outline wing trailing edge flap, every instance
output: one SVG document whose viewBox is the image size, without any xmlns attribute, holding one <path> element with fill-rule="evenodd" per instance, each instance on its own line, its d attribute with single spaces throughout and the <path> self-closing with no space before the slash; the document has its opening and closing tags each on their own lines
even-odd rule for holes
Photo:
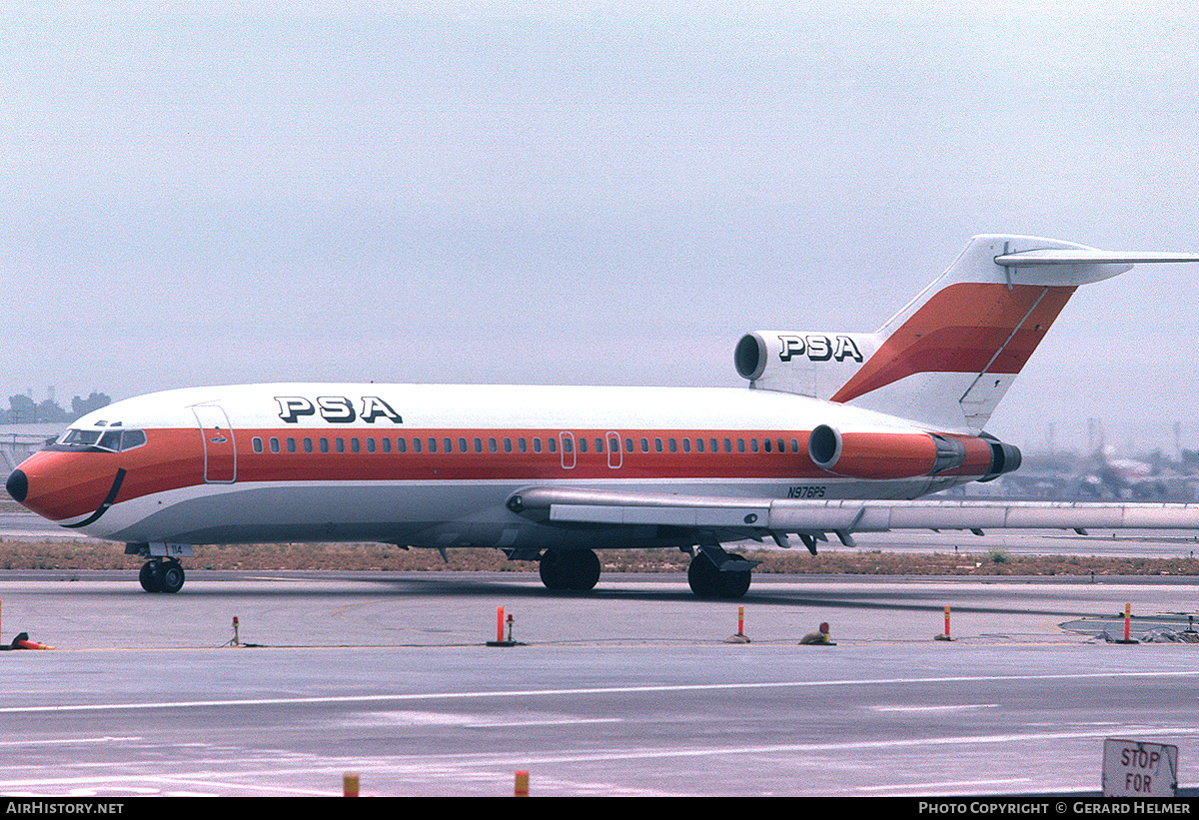
<svg viewBox="0 0 1199 820">
<path fill-rule="evenodd" d="M 908 501 L 809 501 L 778 499 L 746 499 L 565 489 L 533 488 L 514 495 L 508 505 L 515 511 L 544 510 L 552 522 L 621 525 L 656 525 L 771 533 L 781 546 L 785 533 L 808 534 L 837 533 L 845 543 L 850 533 L 880 532 L 898 529 L 1114 529 L 1137 528 L 1168 529 L 1199 529 L 1199 504 L 1171 503 L 1119 504 L 1095 502 L 1019 502 L 938 500 Z"/>
</svg>

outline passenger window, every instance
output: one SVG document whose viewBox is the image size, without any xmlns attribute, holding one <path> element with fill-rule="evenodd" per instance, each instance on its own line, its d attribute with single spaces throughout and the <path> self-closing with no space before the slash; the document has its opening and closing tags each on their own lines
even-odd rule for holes
<svg viewBox="0 0 1199 820">
<path fill-rule="evenodd" d="M 305 437 L 303 440 L 303 451 L 306 453 L 312 453 L 314 449 L 313 442 L 311 438 Z"/>
<path fill-rule="evenodd" d="M 262 453 L 264 448 L 262 437 L 257 437 L 253 437 L 252 442 L 253 449 L 255 453 Z"/>
<path fill-rule="evenodd" d="M 270 451 L 276 454 L 280 452 L 280 444 L 279 439 L 275 437 L 271 437 L 269 440 Z"/>
<path fill-rule="evenodd" d="M 297 453 L 297 440 L 293 437 L 288 437 L 286 441 L 286 445 L 288 453 Z"/>
<path fill-rule="evenodd" d="M 466 438 L 460 437 L 458 441 L 459 448 L 459 452 L 463 453 L 467 453 L 469 452 Z"/>
</svg>

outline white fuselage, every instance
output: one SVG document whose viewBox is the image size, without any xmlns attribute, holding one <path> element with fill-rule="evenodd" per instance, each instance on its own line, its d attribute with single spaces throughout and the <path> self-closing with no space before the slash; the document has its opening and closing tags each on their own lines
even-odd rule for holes
<svg viewBox="0 0 1199 820">
<path fill-rule="evenodd" d="M 424 547 L 658 546 L 679 543 L 692 536 L 668 528 L 550 527 L 509 510 L 506 500 L 529 487 L 562 487 L 743 498 L 908 499 L 978 478 L 987 470 L 975 464 L 937 475 L 828 471 L 816 466 L 807 450 L 811 431 L 823 424 L 864 437 L 878 436 L 925 441 L 928 432 L 907 421 L 812 398 L 762 390 L 604 387 L 276 384 L 174 390 L 119 402 L 87 415 L 71 427 L 78 439 L 110 447 L 64 443 L 33 456 L 20 467 L 28 481 L 27 507 L 89 535 L 118 541 L 199 544 L 302 540 L 370 540 Z M 113 446 L 113 431 L 124 431 L 129 447 Z"/>
</svg>

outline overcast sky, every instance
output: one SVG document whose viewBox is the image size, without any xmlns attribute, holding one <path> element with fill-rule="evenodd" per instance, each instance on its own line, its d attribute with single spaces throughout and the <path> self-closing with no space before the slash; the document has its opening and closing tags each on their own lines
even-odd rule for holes
<svg viewBox="0 0 1199 820">
<path fill-rule="evenodd" d="M 1199 251 L 1199 15 L 1181 3 L 987 2 L 955 3 L 295 3 L 6 4 L 0 11 L 0 320 L 5 335 L 0 398 L 30 389 L 39 401 L 53 384 L 60 405 L 96 389 L 118 398 L 175 386 L 281 380 L 632 384 L 740 386 L 731 355 L 739 335 L 752 329 L 874 330 L 953 260 L 973 233 L 1037 234 L 1109 249 Z M 1026 448 L 1044 447 L 1051 422 L 1059 445 L 1086 445 L 1088 418 L 1101 418 L 1113 445 L 1173 450 L 1176 420 L 1186 447 L 1199 448 L 1199 265 L 1146 267 L 1079 291 L 992 419 L 989 430 Z"/>
</svg>

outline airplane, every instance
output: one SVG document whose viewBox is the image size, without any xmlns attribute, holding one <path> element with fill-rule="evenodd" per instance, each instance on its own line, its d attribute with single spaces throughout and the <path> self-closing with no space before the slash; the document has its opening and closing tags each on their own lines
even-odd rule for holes
<svg viewBox="0 0 1199 820">
<path fill-rule="evenodd" d="M 1027 236 L 975 236 L 955 263 L 875 332 L 753 331 L 737 341 L 733 363 L 749 389 L 288 383 L 176 389 L 123 400 L 86 414 L 9 475 L 5 489 L 22 505 L 70 530 L 126 544 L 125 552 L 146 558 L 138 579 L 147 592 L 175 593 L 185 584 L 181 559 L 201 545 L 291 541 L 372 541 L 422 548 L 488 547 L 503 550 L 511 560 L 538 561 L 541 580 L 551 590 L 590 591 L 601 576 L 598 548 L 677 548 L 690 554 L 688 584 L 700 598 L 737 599 L 748 591 L 754 562 L 722 545 L 752 538 L 790 548 L 794 536 L 812 553 L 831 534 L 852 547 L 855 533 L 918 529 L 1199 527 L 1199 505 L 918 500 L 940 490 L 994 479 L 1020 467 L 1020 450 L 983 431 L 992 412 L 1077 287 L 1122 273 L 1138 263 L 1199 262 L 1199 254 L 1107 252 L 1076 244 Z"/>
</svg>

